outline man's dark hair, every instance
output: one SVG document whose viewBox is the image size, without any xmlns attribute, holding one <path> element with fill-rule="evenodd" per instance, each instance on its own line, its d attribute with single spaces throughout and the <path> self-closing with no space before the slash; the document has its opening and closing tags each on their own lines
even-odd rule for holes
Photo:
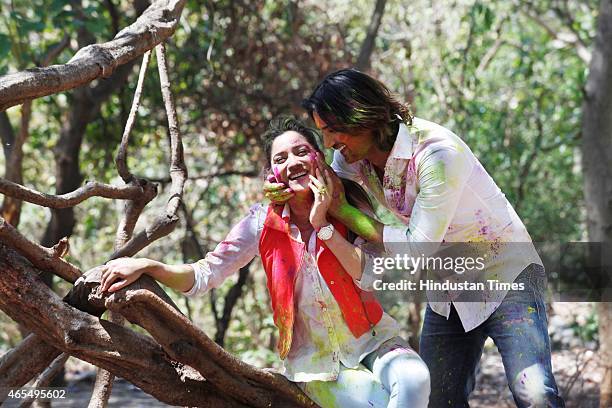
<svg viewBox="0 0 612 408">
<path fill-rule="evenodd" d="M 412 115 L 408 105 L 400 103 L 396 96 L 390 92 L 388 88 L 379 81 L 366 74 L 354 69 L 344 69 L 329 74 L 314 90 L 310 97 L 303 101 L 302 105 L 312 118 L 315 111 L 331 130 L 348 133 L 355 130 L 372 130 L 379 149 L 385 151 L 390 151 L 395 141 L 400 122 L 412 124 Z"/>
</svg>

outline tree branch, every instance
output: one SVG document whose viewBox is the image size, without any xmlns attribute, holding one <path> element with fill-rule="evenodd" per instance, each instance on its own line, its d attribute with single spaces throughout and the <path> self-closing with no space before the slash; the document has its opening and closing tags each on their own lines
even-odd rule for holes
<svg viewBox="0 0 612 408">
<path fill-rule="evenodd" d="M 124 64 L 143 54 L 157 45 L 173 34 L 176 28 L 186 0 L 158 0 L 147 9 L 135 22 L 118 33 L 113 40 L 102 44 L 90 45 L 80 49 L 67 64 L 55 65 L 45 68 L 35 68 L 0 77 L 0 111 L 28 100 L 72 89 L 90 82 L 97 78 L 110 76 L 116 67 Z"/>
<path fill-rule="evenodd" d="M 138 111 L 144 80 L 146 75 L 146 71 L 150 61 L 151 51 L 149 50 L 144 54 L 136 88 L 128 118 L 126 122 L 119 149 L 115 160 L 118 171 L 119 174 L 126 184 L 128 184 L 132 181 L 133 177 L 128 168 L 127 163 L 127 152 L 130 135 L 134 125 L 136 115 Z"/>
<path fill-rule="evenodd" d="M 0 360 L 0 389 L 13 388 L 20 388 L 45 369 L 61 352 L 45 343 L 42 339 L 34 334 L 30 334 L 15 347 L 7 352 Z M 0 405 L 7 396 L 0 392 Z"/>
<path fill-rule="evenodd" d="M 119 312 L 131 322 L 137 324 L 146 329 L 173 358 L 184 363 L 189 363 L 213 383 L 217 382 L 224 389 L 236 388 L 245 394 L 233 396 L 240 401 L 257 406 L 275 406 L 279 403 L 277 393 L 288 399 L 291 405 L 304 406 L 314 406 L 298 388 L 283 377 L 251 366 L 237 359 L 215 343 L 176 309 L 171 308 L 151 291 L 144 289 L 137 289 L 138 285 L 131 289 L 123 289 L 107 297 L 104 302 L 106 308 Z M 259 387 L 267 388 L 265 392 Z"/>
<path fill-rule="evenodd" d="M 137 221 L 145 207 L 157 194 L 157 190 L 155 186 L 145 180 L 135 180 L 133 175 L 129 171 L 127 164 L 127 150 L 130 134 L 132 130 L 139 105 L 145 76 L 150 59 L 151 51 L 147 51 L 144 55 L 131 108 L 122 137 L 119 150 L 117 154 L 116 163 L 119 174 L 126 184 L 142 182 L 142 187 L 150 186 L 142 189 L 147 193 L 133 200 L 125 202 L 125 210 L 117 229 L 114 248 L 115 252 L 131 238 Z M 98 367 L 94 387 L 88 408 L 105 408 L 110 397 L 115 377 L 111 372 Z M 119 325 L 125 325 L 125 320 L 120 314 L 110 311 L 108 320 Z"/>
<path fill-rule="evenodd" d="M 516 211 L 518 212 L 524 198 L 524 194 L 525 186 L 527 182 L 527 178 L 537 156 L 540 152 L 544 136 L 544 125 L 539 114 L 541 111 L 542 101 L 545 95 L 541 94 L 536 101 L 536 113 L 535 117 L 537 130 L 537 135 L 531 151 L 523 163 L 520 170 L 518 180 L 519 180 L 517 190 L 517 199 L 514 206 Z"/>
<path fill-rule="evenodd" d="M 485 71 L 492 60 L 497 53 L 504 41 L 502 37 L 501 32 L 506 21 L 508 21 L 508 16 L 505 16 L 500 22 L 495 30 L 496 34 L 496 38 L 494 43 L 492 47 L 487 51 L 480 61 L 478 67 L 476 68 L 474 76 L 477 77 L 484 71 Z"/>
<path fill-rule="evenodd" d="M 66 251 L 66 243 L 59 242 L 54 248 L 46 248 L 29 240 L 19 233 L 11 224 L 7 223 L 4 219 L 0 218 L 0 241 L 16 249 L 32 262 L 33 265 L 41 270 L 51 272 L 72 283 L 74 283 L 82 274 L 79 269 L 62 258 Z"/>
<path fill-rule="evenodd" d="M 127 200 L 136 198 L 144 193 L 143 187 L 137 184 L 133 184 L 122 186 L 117 186 L 105 184 L 94 181 L 89 181 L 82 187 L 69 193 L 58 195 L 54 195 L 43 193 L 37 191 L 13 182 L 0 178 L 0 193 L 25 201 L 42 206 L 57 209 L 73 207 L 89 198 L 94 196 L 112 199 L 122 199 Z"/>
<path fill-rule="evenodd" d="M 535 22 L 549 34 L 554 39 L 563 44 L 571 46 L 575 48 L 578 57 L 587 64 L 589 64 L 591 57 L 591 53 L 589 49 L 585 47 L 580 37 L 571 31 L 563 31 L 552 28 L 549 24 L 542 19 L 538 11 L 534 9 L 533 5 L 527 2 L 527 12 L 523 6 L 519 8 L 525 16 Z"/>
<path fill-rule="evenodd" d="M 37 277 L 37 271 L 31 268 L 26 260 L 0 243 L 0 308 L 12 318 L 33 332 L 43 340 L 64 352 L 108 370 L 126 379 L 163 402 L 174 405 L 219 407 L 218 406 L 241 406 L 227 399 L 190 367 L 173 361 L 153 339 L 112 323 L 97 318 L 67 305 Z M 15 293 L 20 293 L 19 297 L 12 296 Z"/>
<path fill-rule="evenodd" d="M 61 40 L 55 45 L 50 48 L 42 59 L 39 64 L 40 66 L 45 67 L 51 64 L 61 53 L 65 49 L 69 46 L 70 42 L 70 37 L 66 32 Z"/>
<path fill-rule="evenodd" d="M 33 388 L 41 388 L 48 387 L 55 377 L 62 369 L 69 356 L 68 354 L 63 353 L 55 359 L 51 364 L 39 377 L 32 385 Z M 36 398 L 32 397 L 24 399 L 18 408 L 26 408 L 30 407 Z"/>
<path fill-rule="evenodd" d="M 156 52 L 162 95 L 168 120 L 171 154 L 171 159 L 169 172 L 171 181 L 170 194 L 165 210 L 157 216 L 153 223 L 138 234 L 133 237 L 124 245 L 111 255 L 111 259 L 124 256 L 132 256 L 152 242 L 168 234 L 175 228 L 178 221 L 177 211 L 182 199 L 184 184 L 187 178 L 187 169 L 184 163 L 183 149 L 176 111 L 170 90 L 170 84 L 164 44 L 157 45 Z"/>
<path fill-rule="evenodd" d="M 237 281 L 229 290 L 224 300 L 223 311 L 221 317 L 215 316 L 216 330 L 214 341 L 222 347 L 224 347 L 224 339 L 231 320 L 233 309 L 242 295 L 244 286 L 248 278 L 251 262 L 250 263 L 239 269 L 239 276 Z"/>
<path fill-rule="evenodd" d="M 220 171 L 207 174 L 203 174 L 191 176 L 188 177 L 189 180 L 194 180 L 209 179 L 217 177 L 224 177 L 238 175 L 236 176 L 251 177 L 258 177 L 261 175 L 261 171 L 255 169 L 251 170 L 236 170 Z M 172 180 L 168 177 L 163 178 L 149 178 L 150 181 L 155 183 L 166 184 Z"/>
</svg>

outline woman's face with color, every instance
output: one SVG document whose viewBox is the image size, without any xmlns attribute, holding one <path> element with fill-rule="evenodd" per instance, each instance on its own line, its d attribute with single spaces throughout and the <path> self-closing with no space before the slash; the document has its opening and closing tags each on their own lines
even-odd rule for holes
<svg viewBox="0 0 612 408">
<path fill-rule="evenodd" d="M 365 158 L 375 145 L 373 136 L 371 131 L 365 130 L 355 130 L 350 133 L 338 132 L 331 129 L 316 112 L 313 112 L 313 118 L 316 125 L 321 131 L 325 148 L 332 148 L 341 152 L 347 163 L 354 163 Z"/>
<path fill-rule="evenodd" d="M 284 183 L 297 194 L 304 192 L 310 193 L 309 182 L 310 182 L 309 175 L 315 175 L 316 157 L 316 149 L 308 142 L 306 138 L 299 133 L 294 131 L 287 131 L 274 139 L 271 149 L 271 168 L 278 182 Z"/>
</svg>

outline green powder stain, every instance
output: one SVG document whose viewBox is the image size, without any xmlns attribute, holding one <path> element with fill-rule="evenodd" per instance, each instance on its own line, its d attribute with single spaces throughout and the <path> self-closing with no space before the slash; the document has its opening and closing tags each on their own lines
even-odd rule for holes
<svg viewBox="0 0 612 408">
<path fill-rule="evenodd" d="M 436 181 L 441 183 L 447 181 L 446 168 L 446 166 L 444 162 L 440 160 L 437 161 L 431 165 L 431 172 L 430 177 L 432 178 L 431 182 Z"/>
<path fill-rule="evenodd" d="M 329 339 L 324 339 L 317 337 L 312 337 L 312 341 L 317 351 L 313 354 L 311 358 L 313 363 L 321 360 L 328 356 L 332 351 L 331 344 L 329 343 Z"/>
<path fill-rule="evenodd" d="M 351 230 L 363 238 L 370 241 L 374 241 L 377 235 L 376 222 L 356 208 L 349 204 L 345 204 L 338 210 L 338 217 L 342 223 L 343 223 Z"/>
<path fill-rule="evenodd" d="M 310 381 L 305 386 L 305 393 L 314 401 L 319 405 L 324 408 L 341 408 L 338 404 L 335 396 L 333 390 L 337 384 L 336 382 L 329 381 Z"/>
<path fill-rule="evenodd" d="M 527 310 L 529 314 L 530 313 L 535 313 L 536 311 L 536 309 L 531 306 L 528 306 Z"/>
</svg>

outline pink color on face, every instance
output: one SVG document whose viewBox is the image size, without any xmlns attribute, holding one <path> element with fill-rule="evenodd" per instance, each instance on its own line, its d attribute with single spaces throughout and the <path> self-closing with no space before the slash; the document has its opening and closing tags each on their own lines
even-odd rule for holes
<svg viewBox="0 0 612 408">
<path fill-rule="evenodd" d="M 309 156 L 310 160 L 313 165 L 316 163 L 317 159 L 317 154 L 313 151 L 312 150 L 309 154 Z"/>
<path fill-rule="evenodd" d="M 280 173 L 277 166 L 275 165 L 273 165 L 272 168 L 273 173 L 276 179 L 276 182 L 281 182 Z"/>
<path fill-rule="evenodd" d="M 274 182 L 279 183 L 283 183 L 281 182 L 280 171 L 278 170 L 278 166 L 274 165 L 272 165 L 272 171 L 274 175 L 275 179 Z M 287 188 L 289 187 L 285 184 L 285 185 Z M 291 188 L 290 190 L 292 191 Z"/>
</svg>

